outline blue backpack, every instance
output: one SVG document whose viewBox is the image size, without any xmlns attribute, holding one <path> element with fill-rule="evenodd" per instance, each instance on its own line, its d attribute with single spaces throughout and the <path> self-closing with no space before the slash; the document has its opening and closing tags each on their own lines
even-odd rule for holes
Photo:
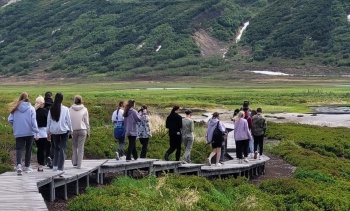
<svg viewBox="0 0 350 211">
<path fill-rule="evenodd" d="M 118 108 L 116 120 L 114 123 L 114 135 L 115 139 L 120 139 L 125 137 L 125 128 L 124 121 L 118 121 L 118 116 L 119 110 Z"/>
</svg>

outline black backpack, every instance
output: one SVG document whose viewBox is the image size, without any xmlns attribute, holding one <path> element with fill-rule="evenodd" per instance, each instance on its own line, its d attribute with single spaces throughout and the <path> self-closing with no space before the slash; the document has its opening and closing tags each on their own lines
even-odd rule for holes
<svg viewBox="0 0 350 211">
<path fill-rule="evenodd" d="M 214 130 L 212 139 L 212 143 L 214 142 L 219 143 L 224 141 L 224 134 L 219 128 L 219 122 L 221 121 L 218 121 L 215 129 Z"/>
</svg>

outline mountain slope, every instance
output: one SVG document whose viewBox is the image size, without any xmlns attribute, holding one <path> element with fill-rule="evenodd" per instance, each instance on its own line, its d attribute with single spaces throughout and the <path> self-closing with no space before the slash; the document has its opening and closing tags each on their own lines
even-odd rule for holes
<svg viewBox="0 0 350 211">
<path fill-rule="evenodd" d="M 250 25 L 246 33 L 246 41 L 249 46 L 252 46 L 254 59 L 259 61 L 270 57 L 295 58 L 313 57 L 316 60 L 320 60 L 324 64 L 343 66 L 350 66 L 349 54 L 350 52 L 350 24 L 347 19 L 347 15 L 350 14 L 350 2 L 343 0 L 277 0 L 266 8 L 250 21 Z"/>
<path fill-rule="evenodd" d="M 252 16 L 249 8 L 256 10 L 263 7 L 255 4 L 257 0 L 245 5 L 226 0 L 163 1 L 103 1 L 97 0 L 87 1 L 79 0 L 62 2 L 57 0 L 45 1 L 35 0 L 29 1 L 25 0 L 0 10 L 0 30 L 0 65 L 1 74 L 27 74 L 32 71 L 41 70 L 48 72 L 62 72 L 72 76 L 99 74 L 110 76 L 117 74 L 121 77 L 131 77 L 135 75 L 156 75 L 160 73 L 189 75 L 214 68 L 221 68 L 223 62 L 212 62 L 212 59 L 202 59 L 200 47 L 196 43 L 192 36 L 196 31 L 204 29 L 220 40 L 230 42 L 243 21 Z"/>
</svg>

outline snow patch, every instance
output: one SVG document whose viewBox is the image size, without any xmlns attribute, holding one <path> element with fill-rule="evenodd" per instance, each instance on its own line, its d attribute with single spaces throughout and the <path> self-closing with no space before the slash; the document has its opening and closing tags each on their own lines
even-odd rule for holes
<svg viewBox="0 0 350 211">
<path fill-rule="evenodd" d="M 290 76 L 292 75 L 280 72 L 266 71 L 249 71 L 255 73 L 268 75 L 275 76 Z"/>
<path fill-rule="evenodd" d="M 348 22 L 350 22 L 350 14 L 348 14 L 347 17 Z"/>
<path fill-rule="evenodd" d="M 2 40 L 1 42 L 0 40 L 0 44 L 4 42 L 6 40 Z"/>
<path fill-rule="evenodd" d="M 145 44 L 146 43 L 141 43 L 143 44 L 138 45 L 136 49 L 141 49 Z"/>
<path fill-rule="evenodd" d="M 62 28 L 57 28 L 59 29 L 53 30 L 51 35 L 52 35 L 58 31 L 62 30 L 60 29 Z"/>
<path fill-rule="evenodd" d="M 157 53 L 161 48 L 163 46 L 159 45 L 156 50 Z"/>
<path fill-rule="evenodd" d="M 245 31 L 249 24 L 249 21 L 248 21 L 244 23 L 244 25 L 240 30 L 237 36 L 235 41 L 236 41 L 237 44 L 240 40 L 244 31 Z"/>
<path fill-rule="evenodd" d="M 21 1 L 22 0 L 10 0 L 6 3 L 8 4 L 3 5 L 2 8 L 3 8 L 10 5 L 11 4 Z"/>
</svg>

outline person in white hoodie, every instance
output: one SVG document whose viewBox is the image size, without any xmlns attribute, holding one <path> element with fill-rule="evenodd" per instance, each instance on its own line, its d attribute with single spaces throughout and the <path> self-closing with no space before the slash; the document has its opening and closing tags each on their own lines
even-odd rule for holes
<svg viewBox="0 0 350 211">
<path fill-rule="evenodd" d="M 73 131 L 72 128 L 70 116 L 68 107 L 62 105 L 63 97 L 62 93 L 57 93 L 55 96 L 54 102 L 49 112 L 47 121 L 47 125 L 48 139 L 53 141 L 54 148 L 53 171 L 63 171 L 66 153 L 67 143 L 69 135 Z"/>
<path fill-rule="evenodd" d="M 22 175 L 22 152 L 25 147 L 25 172 L 28 173 L 34 172 L 30 166 L 31 157 L 33 140 L 34 140 L 34 135 L 36 140 L 38 140 L 38 136 L 39 130 L 37 124 L 36 117 L 36 113 L 34 107 L 30 104 L 29 99 L 29 95 L 25 92 L 23 92 L 18 99 L 10 104 L 10 114 L 8 118 L 8 122 L 13 128 L 13 133 L 15 137 L 16 145 L 16 156 L 17 164 L 16 169 L 18 175 Z"/>
<path fill-rule="evenodd" d="M 81 96 L 77 94 L 74 98 L 74 103 L 70 108 L 69 110 L 71 118 L 73 132 L 72 139 L 72 162 L 73 166 L 76 166 L 80 170 L 81 166 L 84 154 L 84 145 L 86 138 L 90 136 L 89 114 L 87 109 L 83 104 L 83 100 Z"/>
</svg>

